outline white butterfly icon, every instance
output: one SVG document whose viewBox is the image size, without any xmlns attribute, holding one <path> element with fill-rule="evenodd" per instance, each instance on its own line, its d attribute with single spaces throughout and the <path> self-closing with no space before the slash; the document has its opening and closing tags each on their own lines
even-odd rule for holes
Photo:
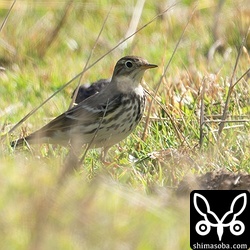
<svg viewBox="0 0 250 250">
<path fill-rule="evenodd" d="M 221 219 L 219 219 L 217 215 L 212 211 L 210 210 L 210 206 L 206 198 L 202 195 L 198 193 L 194 193 L 193 200 L 194 206 L 197 212 L 204 217 L 204 220 L 201 220 L 196 224 L 195 229 L 198 234 L 203 236 L 208 234 L 210 231 L 212 226 L 217 228 L 217 233 L 219 240 L 220 241 L 221 241 L 223 233 L 224 233 L 224 227 L 229 227 L 232 234 L 236 236 L 241 235 L 245 230 L 245 226 L 242 221 L 238 220 L 236 220 L 236 217 L 240 215 L 244 210 L 246 207 L 247 201 L 247 197 L 246 193 L 243 193 L 235 197 L 232 202 L 230 208 L 230 210 L 223 215 Z M 243 198 L 243 204 L 241 208 L 238 212 L 234 212 L 235 208 L 235 205 L 238 200 Z M 206 211 L 202 212 L 198 205 L 197 200 L 200 199 L 205 203 Z M 233 214 L 233 216 L 232 220 L 228 223 L 223 223 L 229 214 Z M 208 215 L 211 215 L 215 219 L 217 223 L 213 223 L 208 219 Z"/>
</svg>

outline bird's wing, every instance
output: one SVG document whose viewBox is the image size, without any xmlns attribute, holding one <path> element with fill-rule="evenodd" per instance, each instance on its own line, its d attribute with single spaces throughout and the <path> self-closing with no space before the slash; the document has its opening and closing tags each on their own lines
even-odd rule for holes
<svg viewBox="0 0 250 250">
<path fill-rule="evenodd" d="M 46 125 L 37 131 L 30 136 L 46 136 L 50 137 L 55 133 L 53 132 L 71 130 L 75 126 L 80 124 L 82 126 L 90 126 L 91 124 L 95 124 L 103 118 L 103 116 L 108 114 L 114 110 L 119 104 L 120 97 L 118 94 L 111 99 L 105 99 L 105 101 L 100 102 L 101 97 L 98 93 L 82 102 L 78 105 L 72 108 L 54 119 Z"/>
<path fill-rule="evenodd" d="M 94 96 L 89 98 L 82 102 L 80 104 L 69 110 L 64 113 L 67 118 L 74 120 L 80 121 L 84 123 L 85 121 L 89 121 L 93 119 L 95 120 L 102 117 L 105 114 L 107 114 L 111 112 L 115 109 L 116 109 L 120 102 L 120 95 L 117 95 L 111 98 L 105 98 L 105 100 L 100 102 L 99 94 L 95 94 Z"/>
</svg>

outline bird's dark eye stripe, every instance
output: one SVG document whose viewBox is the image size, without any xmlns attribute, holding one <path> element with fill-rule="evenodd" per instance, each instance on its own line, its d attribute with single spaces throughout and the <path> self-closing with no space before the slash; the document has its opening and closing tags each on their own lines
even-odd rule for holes
<svg viewBox="0 0 250 250">
<path fill-rule="evenodd" d="M 123 68 L 121 67 L 117 69 L 116 74 L 117 75 L 119 75 Z"/>
<path fill-rule="evenodd" d="M 133 63 L 129 60 L 125 62 L 125 66 L 128 68 L 131 68 L 133 65 Z"/>
</svg>

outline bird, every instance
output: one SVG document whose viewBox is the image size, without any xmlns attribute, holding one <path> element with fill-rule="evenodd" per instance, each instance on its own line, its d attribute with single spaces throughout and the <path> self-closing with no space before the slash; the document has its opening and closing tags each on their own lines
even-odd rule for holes
<svg viewBox="0 0 250 250">
<path fill-rule="evenodd" d="M 73 145 L 78 151 L 83 145 L 87 144 L 89 148 L 103 148 L 103 152 L 100 159 L 105 162 L 109 148 L 126 138 L 137 126 L 143 115 L 145 107 L 145 92 L 143 88 L 140 84 L 145 71 L 149 69 L 157 67 L 157 65 L 148 63 L 148 61 L 138 56 L 125 56 L 118 60 L 115 66 L 110 82 L 105 86 L 87 98 L 81 101 L 75 106 L 60 115 L 38 130 L 23 138 L 11 142 L 11 147 L 16 147 L 24 145 L 47 143 L 51 144 L 68 145 Z"/>
</svg>

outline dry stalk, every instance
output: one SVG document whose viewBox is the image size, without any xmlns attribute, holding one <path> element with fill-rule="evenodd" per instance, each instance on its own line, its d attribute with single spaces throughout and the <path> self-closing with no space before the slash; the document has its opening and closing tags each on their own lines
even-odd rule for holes
<svg viewBox="0 0 250 250">
<path fill-rule="evenodd" d="M 173 58 L 176 53 L 177 49 L 178 48 L 181 41 L 187 28 L 187 27 L 191 20 L 196 8 L 195 7 L 188 21 L 183 30 L 179 39 L 169 60 L 165 68 L 164 69 L 163 73 L 160 78 L 156 86 L 155 92 L 153 97 L 152 95 L 152 97 L 151 101 L 149 104 L 148 113 L 145 124 L 144 129 L 142 136 L 142 140 L 145 140 L 146 136 L 147 129 L 149 125 L 150 115 L 153 105 L 153 104 L 156 99 L 157 94 L 162 82 L 162 81 L 166 74 L 171 62 L 172 62 Z"/>
<path fill-rule="evenodd" d="M 204 103 L 204 97 L 206 85 L 205 78 L 203 78 L 201 87 L 201 91 L 200 96 L 201 94 L 200 107 L 200 125 L 199 129 L 200 133 L 199 138 L 199 146 L 201 150 L 201 148 L 203 143 L 204 135 L 203 130 L 204 120 L 205 122 L 204 115 L 204 108 L 205 110 Z"/>
<path fill-rule="evenodd" d="M 108 19 L 111 9 L 110 9 L 103 23 L 100 31 L 98 35 L 92 48 L 90 53 L 84 66 L 80 76 L 79 79 L 76 89 L 74 92 L 71 102 L 69 106 L 69 109 L 73 107 L 75 102 L 75 100 L 77 96 L 81 82 L 81 81 L 83 77 L 85 71 L 86 73 L 86 69 L 90 60 L 91 57 L 95 49 L 100 37 L 106 23 Z"/>
<path fill-rule="evenodd" d="M 47 34 L 44 40 L 43 42 L 42 40 L 43 46 L 39 43 L 38 48 L 38 55 L 42 58 L 43 58 L 48 50 L 56 39 L 61 29 L 66 22 L 67 18 L 73 2 L 73 0 L 69 0 L 66 4 L 65 9 L 64 7 L 63 13 L 59 21 L 53 30 Z"/>
<path fill-rule="evenodd" d="M 5 25 L 10 14 L 10 13 L 14 6 L 17 0 L 14 0 L 7 13 L 7 14 L 4 19 L 0 27 L 0 32 L 1 32 Z"/>
<path fill-rule="evenodd" d="M 146 0 L 137 0 L 136 6 L 134 8 L 133 14 L 131 19 L 129 27 L 125 35 L 125 37 L 127 37 L 134 33 L 136 30 L 138 26 L 139 21 L 141 16 L 145 1 Z M 121 45 L 120 48 L 123 49 L 127 48 L 129 44 L 131 44 L 133 42 L 133 38 L 135 37 L 131 37 L 131 38 Z"/>
<path fill-rule="evenodd" d="M 250 27 L 247 31 L 245 36 L 242 41 L 241 46 L 238 53 L 234 67 L 230 81 L 229 89 L 227 95 L 225 105 L 224 107 L 222 116 L 218 131 L 217 140 L 219 140 L 224 127 L 225 122 L 222 121 L 225 121 L 227 119 L 229 106 L 231 96 L 233 92 L 234 88 L 239 82 L 239 80 L 238 80 L 235 82 L 234 82 L 236 71 L 239 61 L 244 45 L 249 33 L 250 29 Z M 250 69 L 249 69 L 239 78 L 241 79 L 248 73 Z"/>
</svg>

